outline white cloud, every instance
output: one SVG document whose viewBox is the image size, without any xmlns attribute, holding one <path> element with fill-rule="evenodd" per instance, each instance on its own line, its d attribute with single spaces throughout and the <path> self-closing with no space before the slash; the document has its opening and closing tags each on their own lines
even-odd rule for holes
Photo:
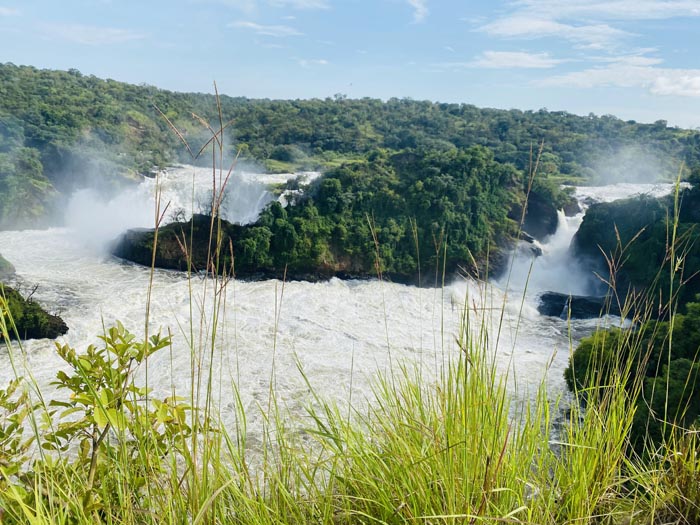
<svg viewBox="0 0 700 525">
<path fill-rule="evenodd" d="M 700 16 L 700 0 L 609 0 L 605 1 L 595 0 L 519 0 L 513 4 L 530 11 L 548 15 L 553 18 L 577 18 L 581 17 L 614 20 L 633 20 L 662 19 L 683 16 Z"/>
<path fill-rule="evenodd" d="M 299 64 L 304 68 L 308 68 L 316 66 L 325 66 L 329 64 L 328 60 L 322 59 L 296 59 Z"/>
<path fill-rule="evenodd" d="M 51 24 L 45 26 L 46 32 L 51 36 L 72 42 L 85 45 L 106 45 L 119 44 L 143 39 L 148 36 L 145 34 L 126 29 L 105 27 L 77 24 Z"/>
<path fill-rule="evenodd" d="M 508 52 L 492 51 L 485 51 L 478 57 L 473 62 L 469 63 L 472 67 L 487 68 L 533 68 L 538 69 L 551 68 L 563 62 L 563 60 L 553 58 L 547 53 Z"/>
<path fill-rule="evenodd" d="M 18 9 L 5 7 L 0 6 L 0 16 L 19 16 L 20 12 Z"/>
<path fill-rule="evenodd" d="M 427 17 L 429 13 L 427 6 L 427 0 L 407 0 L 408 4 L 414 9 L 413 18 L 414 23 L 419 23 L 423 21 Z"/>
<path fill-rule="evenodd" d="M 607 87 L 638 88 L 647 89 L 650 93 L 655 95 L 700 97 L 700 69 L 680 69 L 653 67 L 661 61 L 649 57 L 634 56 L 621 58 L 604 67 L 598 67 L 556 76 L 541 80 L 537 84 L 544 86 L 554 86 L 584 88 Z"/>
<path fill-rule="evenodd" d="M 530 38 L 557 37 L 569 40 L 589 48 L 598 48 L 603 47 L 622 37 L 629 36 L 630 33 L 612 27 L 606 24 L 593 24 L 577 25 L 567 24 L 548 18 L 535 16 L 531 14 L 523 14 L 502 18 L 478 28 L 490 35 L 513 38 Z"/>
<path fill-rule="evenodd" d="M 693 17 L 700 16 L 700 0 L 515 0 L 510 3 L 511 12 L 491 22 L 479 25 L 478 29 L 494 36 L 514 38 L 527 38 L 556 37 L 574 42 L 579 47 L 598 49 L 609 48 L 632 34 L 610 24 L 619 21 L 662 19 L 677 17 Z"/>
<path fill-rule="evenodd" d="M 269 0 L 269 3 L 274 6 L 280 7 L 284 7 L 288 6 L 297 9 L 328 9 L 330 6 L 328 0 Z"/>
<path fill-rule="evenodd" d="M 281 25 L 263 25 L 247 21 L 240 21 L 229 24 L 229 27 L 243 28 L 252 30 L 261 35 L 277 37 L 300 36 L 304 34 L 289 26 Z"/>
<path fill-rule="evenodd" d="M 494 51 L 486 51 L 471 61 L 461 61 L 443 62 L 430 64 L 429 71 L 438 72 L 463 70 L 469 68 L 508 69 L 542 69 L 551 68 L 565 61 L 553 58 L 547 53 L 508 52 Z"/>
</svg>

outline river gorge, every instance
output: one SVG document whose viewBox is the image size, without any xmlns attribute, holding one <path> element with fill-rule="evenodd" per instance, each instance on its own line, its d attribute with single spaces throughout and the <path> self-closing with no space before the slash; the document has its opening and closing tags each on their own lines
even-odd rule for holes
<svg viewBox="0 0 700 525">
<path fill-rule="evenodd" d="M 377 280 L 332 280 L 317 283 L 271 280 L 252 282 L 232 279 L 225 289 L 223 305 L 217 311 L 213 301 L 213 280 L 197 275 L 155 269 L 150 293 L 151 270 L 110 256 L 108 243 L 127 228 L 153 227 L 155 189 L 160 188 L 162 208 L 168 202 L 167 219 L 200 211 L 210 197 L 211 170 L 180 166 L 106 201 L 88 189 L 75 193 L 67 210 L 65 226 L 50 229 L 0 232 L 1 253 L 16 267 L 17 276 L 10 283 L 26 291 L 36 287 L 33 298 L 64 319 L 70 331 L 59 340 L 81 350 L 97 339 L 104 329 L 119 321 L 139 336 L 145 332 L 144 320 L 150 295 L 150 331 L 172 332 L 173 348 L 154 355 L 148 363 L 148 380 L 157 397 L 167 397 L 173 389 L 185 397 L 192 387 L 192 353 L 217 332 L 213 361 L 215 374 L 214 390 L 224 425 L 236 424 L 236 391 L 249 418 L 248 425 L 253 438 L 261 418 L 257 406 L 266 406 L 270 395 L 297 414 L 311 399 L 299 366 L 321 397 L 360 405 L 371 390 L 377 372 L 395 370 L 400 363 L 415 365 L 426 380 L 439 373 L 444 363 L 458 352 L 457 340 L 467 304 L 471 327 L 486 326 L 493 357 L 505 380 L 520 396 L 536 388 L 544 377 L 552 395 L 565 394 L 563 375 L 572 346 L 603 322 L 620 323 L 617 318 L 566 321 L 537 313 L 538 296 L 545 290 L 577 295 L 590 293 L 595 281 L 568 255 L 568 247 L 584 213 L 568 218 L 561 212 L 556 233 L 540 243 L 541 255 L 533 259 L 532 249 L 516 250 L 510 270 L 498 280 L 484 284 L 460 277 L 440 288 L 421 288 Z M 31 375 L 48 395 L 57 370 L 63 366 L 51 340 L 32 340 L 13 345 L 14 365 L 7 350 L 0 351 L 0 385 L 16 375 Z M 244 173 L 233 176 L 223 209 L 229 220 L 243 223 L 253 221 L 262 207 L 275 198 L 268 188 L 290 177 Z M 606 186 L 576 188 L 576 197 L 584 206 L 595 201 L 609 201 L 640 193 L 667 194 L 673 186 L 665 184 L 621 184 Z M 197 354 L 193 360 L 206 363 L 209 357 Z M 305 173 L 293 176 L 309 179 L 319 174 Z"/>
</svg>

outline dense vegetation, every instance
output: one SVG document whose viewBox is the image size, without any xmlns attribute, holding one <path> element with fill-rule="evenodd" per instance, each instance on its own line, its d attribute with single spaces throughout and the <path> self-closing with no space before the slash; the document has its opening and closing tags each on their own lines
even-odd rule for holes
<svg viewBox="0 0 700 525">
<path fill-rule="evenodd" d="M 459 270 L 485 272 L 485 265 L 501 266 L 504 248 L 517 232 L 517 221 L 507 215 L 522 208 L 524 193 L 519 172 L 511 165 L 497 163 L 487 148 L 474 148 L 425 154 L 405 153 L 390 155 L 380 151 L 370 154 L 367 159 L 330 170 L 293 205 L 285 208 L 276 202 L 266 208 L 254 224 L 242 227 L 224 224 L 223 246 L 232 245 L 237 276 L 257 274 L 294 278 L 327 278 L 331 276 L 376 276 L 380 273 L 402 280 L 416 282 L 420 271 L 432 275 L 431 282 L 445 270 L 449 273 Z M 195 242 L 189 251 L 196 268 L 202 269 L 210 248 L 204 240 L 209 237 L 209 219 L 197 216 L 192 223 L 167 225 L 159 234 L 156 265 L 184 269 L 188 266 L 179 240 L 182 230 L 190 243 L 190 229 Z M 117 247 L 116 255 L 144 264 L 151 264 L 153 232 L 136 231 L 128 234 Z"/>
<path fill-rule="evenodd" d="M 697 273 L 700 268 L 700 188 L 696 172 L 690 179 L 696 184 L 691 188 L 681 191 L 677 200 L 674 195 L 659 199 L 644 195 L 630 199 L 592 205 L 587 211 L 582 224 L 575 236 L 572 245 L 575 255 L 585 260 L 607 280 L 613 269 L 615 290 L 624 298 L 628 291 L 645 291 L 661 305 L 669 305 L 669 293 L 673 293 L 673 300 L 678 302 L 681 307 L 700 293 L 700 277 Z M 669 270 L 669 257 L 675 258 L 673 272 Z M 675 229 L 674 252 L 670 250 Z M 662 310 L 655 315 L 663 315 Z M 677 221 L 675 211 L 678 207 Z"/>
<path fill-rule="evenodd" d="M 616 375 L 627 375 L 625 382 L 627 390 L 640 388 L 632 430 L 633 440 L 638 448 L 644 448 L 647 437 L 657 444 L 668 438 L 674 424 L 687 429 L 700 423 L 700 364 L 698 360 L 700 349 L 700 263 L 700 178 L 696 170 L 690 177 L 693 186 L 661 199 L 645 196 L 609 203 L 596 204 L 590 207 L 574 240 L 573 246 L 577 256 L 586 258 L 612 288 L 621 308 L 633 322 L 632 328 L 603 330 L 583 340 L 573 354 L 566 376 L 568 388 L 584 391 L 592 385 L 606 384 Z M 621 369 L 621 363 L 633 364 L 625 373 Z"/>
<path fill-rule="evenodd" d="M 233 143 L 225 153 L 232 155 L 235 150 L 275 171 L 302 167 L 327 168 L 360 158 L 375 150 L 410 151 L 435 154 L 479 146 L 490 148 L 496 162 L 512 164 L 519 170 L 528 170 L 532 146 L 544 140 L 544 150 L 538 170 L 542 177 L 594 179 L 601 176 L 624 177 L 634 170 L 635 177 L 676 174 L 680 160 L 693 167 L 700 162 L 700 133 L 668 127 L 664 121 L 646 125 L 607 116 L 581 117 L 562 112 L 481 109 L 465 104 L 447 104 L 399 99 L 384 102 L 372 99 L 351 100 L 339 95 L 330 99 L 281 101 L 220 97 L 224 121 L 234 121 L 228 131 Z M 173 93 L 148 86 L 137 86 L 80 74 L 77 70 L 62 72 L 0 63 L 0 228 L 38 223 L 60 207 L 60 197 L 85 184 L 108 189 L 132 177 L 186 158 L 184 151 L 157 106 L 197 150 L 207 137 L 193 112 L 213 122 L 218 120 L 214 95 Z"/>
<path fill-rule="evenodd" d="M 222 381 L 237 381 L 226 369 L 221 349 L 236 342 L 223 339 L 228 278 L 214 272 L 210 280 L 190 276 L 190 318 L 178 326 L 188 345 L 190 383 L 183 399 L 172 384 L 162 398 L 150 389 L 147 358 L 170 347 L 170 337 L 149 334 L 148 308 L 143 324 L 148 336 L 139 339 L 118 323 L 85 349 L 59 345 L 57 351 L 64 362 L 48 392 L 34 380 L 17 378 L 0 393 L 0 521 L 10 524 L 157 523 L 303 524 L 514 522 L 521 523 L 696 523 L 700 518 L 697 476 L 700 467 L 698 434 L 673 425 L 644 461 L 629 453 L 629 436 L 643 381 L 629 381 L 627 375 L 611 373 L 575 392 L 574 404 L 555 430 L 545 382 L 531 403 L 515 405 L 489 350 L 499 333 L 486 333 L 487 322 L 466 296 L 463 327 L 453 343 L 441 337 L 445 361 L 424 368 L 395 367 L 377 381 L 368 406 L 352 411 L 321 399 L 298 365 L 309 392 L 308 404 L 277 389 L 273 359 L 267 399 L 242 400 L 235 384 L 233 399 L 215 401 Z M 386 108 L 397 105 L 422 124 L 406 129 L 406 137 L 437 139 L 426 131 L 453 107 L 407 101 L 348 101 L 340 97 L 330 101 L 289 102 L 239 101 L 246 108 L 267 108 L 274 120 L 258 129 L 261 140 L 247 145 L 251 155 L 288 166 L 304 157 L 334 167 L 293 207 L 270 206 L 256 224 L 243 228 L 197 214 L 190 223 L 162 228 L 158 254 L 199 270 L 230 264 L 231 246 L 238 263 L 280 271 L 282 265 L 344 264 L 337 256 L 342 248 L 363 264 L 379 262 L 379 270 L 411 273 L 419 255 L 429 268 L 443 255 L 453 264 L 483 252 L 487 240 L 512 234 L 524 191 L 523 161 L 503 158 L 505 142 L 378 145 L 339 143 L 314 151 L 304 142 L 265 141 L 266 133 L 292 122 L 305 122 L 280 109 L 318 105 L 328 117 L 330 108 L 338 108 L 335 123 L 343 132 L 381 141 L 405 128 L 391 128 L 378 121 L 369 128 L 343 124 L 355 107 Z M 688 133 L 658 125 L 645 127 L 604 118 L 590 120 L 630 131 L 655 130 L 672 140 L 653 143 L 669 148 L 670 165 L 691 151 Z M 618 347 L 610 347 L 611 360 L 627 371 L 637 363 L 639 343 L 620 337 Z M 167 161 L 165 146 L 160 161 L 145 151 L 141 168 L 128 156 L 110 159 L 114 166 L 139 171 L 153 162 Z M 54 167 L 41 144 L 22 143 L 37 159 L 52 186 Z M 70 76 L 73 82 L 123 86 L 70 73 L 38 72 L 24 67 L 25 75 Z M 691 303 L 684 317 L 671 317 L 691 331 L 676 336 L 689 338 L 700 314 Z M 549 144 L 541 163 L 545 174 L 565 150 Z M 658 364 L 676 355 L 676 337 L 658 351 Z M 219 421 L 224 409 L 236 411 L 234 427 L 222 428 Z M 529 159 L 528 138 L 511 152 Z M 134 92 L 170 96 L 151 88 L 124 87 Z M 152 244 L 147 234 L 139 249 L 150 256 Z M 2 322 L 0 332 L 7 341 L 11 327 Z M 68 140 L 56 150 L 68 152 L 75 146 Z M 11 356 L 21 357 L 18 347 L 6 344 Z M 118 132 L 113 144 L 129 149 Z M 175 121 L 182 117 L 172 108 L 164 108 Z M 473 136 L 492 137 L 489 126 Z M 548 203 L 566 197 L 549 192 Z M 582 126 L 587 120 L 561 114 Z M 526 118 L 552 118 L 543 111 Z M 551 174 L 569 174 L 561 164 Z M 91 141 L 99 132 L 84 128 Z M 258 149 L 266 143 L 274 147 L 269 153 Z M 189 230 L 205 232 L 188 240 Z M 483 113 L 467 105 L 455 109 Z M 310 134 L 329 129 L 320 123 Z M 627 329 L 625 338 L 643 332 Z M 11 309 L 0 296 L 2 311 Z M 154 140 L 169 141 L 154 131 Z M 287 411 L 302 404 L 306 411 Z M 586 411 L 576 402 L 586 398 Z M 423 376 L 429 368 L 438 376 Z M 269 334 L 274 348 L 277 333 Z M 679 348 L 679 361 L 688 352 Z M 16 170 L 5 181 L 17 179 Z"/>
<path fill-rule="evenodd" d="M 0 309 L 0 325 L 15 328 L 10 330 L 8 335 L 10 339 L 28 339 L 55 338 L 66 333 L 69 329 L 60 317 L 48 313 L 37 303 L 30 298 L 26 298 L 16 290 L 0 283 L 0 296 L 5 307 Z"/>
<path fill-rule="evenodd" d="M 626 388 L 630 392 L 641 379 L 641 393 L 637 399 L 632 430 L 632 437 L 638 448 L 644 448 L 647 437 L 657 444 L 670 436 L 673 424 L 688 428 L 700 423 L 700 363 L 697 358 L 700 347 L 700 303 L 687 303 L 685 314 L 675 314 L 671 321 L 646 321 L 634 330 L 624 329 L 614 329 L 598 332 L 582 341 L 574 353 L 565 375 L 569 388 L 584 391 L 594 385 L 608 384 L 614 381 L 615 374 L 622 374 L 622 367 L 633 363 L 626 381 Z"/>
</svg>

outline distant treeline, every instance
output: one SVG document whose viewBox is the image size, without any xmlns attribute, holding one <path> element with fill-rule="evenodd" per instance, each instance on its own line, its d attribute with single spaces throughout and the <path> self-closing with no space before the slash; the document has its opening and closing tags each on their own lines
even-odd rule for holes
<svg viewBox="0 0 700 525">
<path fill-rule="evenodd" d="M 257 100 L 221 96 L 223 121 L 232 121 L 227 152 L 232 159 L 236 151 L 272 170 L 337 167 L 351 160 L 365 161 L 372 152 L 411 152 L 420 156 L 483 146 L 491 150 L 494 161 L 527 171 L 531 161 L 531 149 L 544 141 L 538 172 L 555 180 L 583 178 L 638 176 L 675 175 L 681 162 L 692 167 L 700 164 L 700 132 L 667 127 L 664 121 L 645 125 L 608 116 L 577 116 L 563 112 L 480 109 L 471 105 L 395 99 L 385 102 L 367 98 L 354 101 L 339 95 L 322 100 Z M 209 138 L 194 114 L 219 125 L 214 95 L 176 93 L 149 86 L 139 86 L 83 75 L 76 70 L 56 71 L 0 63 L 0 227 L 34 224 L 45 219 L 71 190 L 84 184 L 108 189 L 138 175 L 190 158 L 163 115 L 168 118 L 196 150 Z"/>
</svg>

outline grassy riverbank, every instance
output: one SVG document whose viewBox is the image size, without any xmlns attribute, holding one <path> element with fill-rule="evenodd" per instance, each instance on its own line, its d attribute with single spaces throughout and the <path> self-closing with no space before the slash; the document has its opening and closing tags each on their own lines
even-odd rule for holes
<svg viewBox="0 0 700 525">
<path fill-rule="evenodd" d="M 611 354 L 604 381 L 576 392 L 566 419 L 554 423 L 559 407 L 542 386 L 530 403 L 521 404 L 505 389 L 506 377 L 495 366 L 485 326 L 480 325 L 478 311 L 467 308 L 458 338 L 459 353 L 448 360 L 436 381 L 426 381 L 418 367 L 404 366 L 378 378 L 368 409 L 348 410 L 317 396 L 310 381 L 306 415 L 292 414 L 277 402 L 272 378 L 268 403 L 260 408 L 264 421 L 262 435 L 251 436 L 246 424 L 254 415 L 238 401 L 237 426 L 222 429 L 213 387 L 218 371 L 204 363 L 214 361 L 215 339 L 191 347 L 192 392 L 185 397 L 151 398 L 143 372 L 150 355 L 171 349 L 168 336 L 150 336 L 147 343 L 136 339 L 121 325 L 107 330 L 93 348 L 57 348 L 69 371 L 57 374 L 57 392 L 41 392 L 30 376 L 0 392 L 0 505 L 1 523 L 62 524 L 97 523 L 132 524 L 155 523 L 329 523 L 696 523 L 700 516 L 697 505 L 700 465 L 697 434 L 676 427 L 660 443 L 636 452 L 630 446 L 629 435 L 642 385 L 636 378 L 637 358 L 621 363 Z M 215 322 L 228 281 L 220 276 L 201 282 L 210 322 Z M 634 329 L 627 329 L 619 339 L 620 349 L 642 351 Z M 22 349 L 8 346 L 19 374 Z M 7 342 L 10 326 L 0 327 Z"/>
</svg>

